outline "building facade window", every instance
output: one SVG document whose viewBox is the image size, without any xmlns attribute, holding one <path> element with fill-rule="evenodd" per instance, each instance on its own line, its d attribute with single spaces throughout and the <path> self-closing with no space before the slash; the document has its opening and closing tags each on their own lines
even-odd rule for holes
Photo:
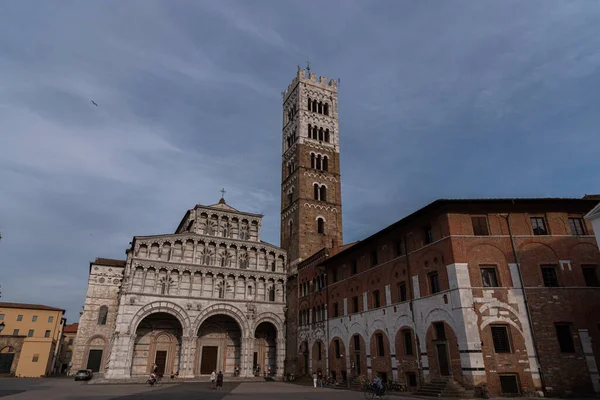
<svg viewBox="0 0 600 400">
<path fill-rule="evenodd" d="M 584 277 L 585 282 L 587 287 L 599 287 L 600 283 L 598 278 L 597 267 L 596 265 L 582 265 L 582 270 Z"/>
<path fill-rule="evenodd" d="M 5 314 L 0 314 L 0 321 L 4 320 Z"/>
<path fill-rule="evenodd" d="M 485 267 L 481 267 L 481 272 L 483 287 L 499 287 L 498 278 L 497 280 L 496 272 L 496 268 L 492 266 L 483 266 Z"/>
<path fill-rule="evenodd" d="M 335 350 L 335 355 L 336 359 L 340 359 L 341 357 L 340 347 L 340 343 L 338 339 L 337 338 L 334 342 Z"/>
<path fill-rule="evenodd" d="M 33 316 L 32 317 L 32 322 L 36 322 L 38 318 L 38 317 L 39 316 L 35 315 Z"/>
<path fill-rule="evenodd" d="M 357 266 L 357 262 L 355 259 L 351 264 L 351 275 L 353 275 L 357 274 L 358 270 Z"/>
<path fill-rule="evenodd" d="M 375 266 L 378 265 L 378 254 L 377 249 L 373 249 L 375 250 L 371 250 L 370 254 L 371 266 Z"/>
<path fill-rule="evenodd" d="M 44 337 L 47 338 L 49 338 L 51 333 L 51 332 L 50 330 L 46 330 L 45 333 Z"/>
<path fill-rule="evenodd" d="M 360 336 L 358 335 L 354 335 L 353 338 L 354 345 L 354 349 L 357 353 L 358 352 L 361 350 L 360 340 Z"/>
<path fill-rule="evenodd" d="M 33 337 L 34 335 L 34 330 L 29 330 L 28 333 L 28 337 Z"/>
<path fill-rule="evenodd" d="M 68 343 L 68 345 L 73 345 L 73 338 L 69 338 Z"/>
<path fill-rule="evenodd" d="M 13 332 L 13 336 L 18 336 L 19 334 L 19 329 L 14 329 Z"/>
<path fill-rule="evenodd" d="M 407 301 L 407 287 L 405 282 L 400 282 L 397 284 L 398 288 L 398 301 L 401 302 Z"/>
<path fill-rule="evenodd" d="M 414 355 L 413 354 L 412 338 L 412 334 L 410 330 L 407 329 L 402 331 L 402 333 L 404 341 L 404 345 L 405 355 L 410 356 Z"/>
<path fill-rule="evenodd" d="M 472 216 L 471 218 L 472 222 L 473 230 L 475 236 L 488 236 L 489 234 L 488 226 L 487 221 L 487 217 L 485 216 Z"/>
<path fill-rule="evenodd" d="M 48 322 L 51 323 L 53 322 L 54 318 L 53 316 L 49 316 L 48 318 Z"/>
<path fill-rule="evenodd" d="M 510 340 L 509 341 L 508 327 L 503 325 L 497 325 L 495 326 L 491 326 L 491 330 L 494 347 L 496 353 L 511 353 Z"/>
<path fill-rule="evenodd" d="M 440 292 L 439 277 L 438 272 L 433 272 L 435 273 L 431 273 L 428 275 L 430 287 L 430 293 L 433 294 Z"/>
<path fill-rule="evenodd" d="M 403 253 L 403 244 L 402 240 L 397 240 L 394 244 L 395 256 L 397 257 L 402 255 Z"/>
<path fill-rule="evenodd" d="M 429 244 L 433 242 L 433 236 L 432 227 L 430 226 L 425 226 L 427 227 L 423 228 L 424 232 L 424 238 L 425 244 Z"/>
<path fill-rule="evenodd" d="M 542 265 L 541 268 L 542 275 L 543 281 L 545 287 L 558 287 L 559 285 L 556 270 L 556 266 L 554 265 Z"/>
<path fill-rule="evenodd" d="M 339 315 L 339 306 L 337 302 L 333 304 L 333 317 L 338 317 Z"/>
<path fill-rule="evenodd" d="M 533 235 L 548 235 L 548 232 L 546 226 L 544 217 L 531 217 L 530 219 L 532 227 Z"/>
<path fill-rule="evenodd" d="M 377 290 L 373 292 L 373 307 L 376 308 L 380 308 L 381 306 L 380 292 L 381 291 Z"/>
<path fill-rule="evenodd" d="M 571 230 L 572 235 L 576 235 L 577 236 L 586 234 L 585 226 L 584 222 L 582 218 L 568 218 L 569 223 Z"/>
<path fill-rule="evenodd" d="M 102 306 L 99 311 L 97 324 L 100 325 L 105 325 L 107 321 L 108 307 L 106 306 Z"/>
<path fill-rule="evenodd" d="M 65 357 L 66 359 L 70 359 L 72 354 L 71 351 L 66 351 L 65 353 Z"/>
<path fill-rule="evenodd" d="M 23 315 L 18 315 L 17 317 L 17 321 L 22 321 L 23 317 Z"/>
<path fill-rule="evenodd" d="M 433 323 L 436 340 L 445 340 L 446 338 L 445 331 L 445 327 L 443 322 L 437 322 Z"/>
<path fill-rule="evenodd" d="M 574 342 L 572 337 L 570 324 L 566 323 L 556 323 L 555 326 L 557 338 L 559 343 L 560 351 L 564 353 L 574 353 L 575 351 Z"/>
<path fill-rule="evenodd" d="M 317 230 L 319 234 L 324 234 L 324 219 L 320 217 L 318 218 L 317 219 Z"/>
<path fill-rule="evenodd" d="M 358 313 L 359 311 L 359 300 L 358 296 L 354 296 L 352 299 L 353 309 L 353 313 Z"/>
<path fill-rule="evenodd" d="M 322 346 L 320 341 L 318 342 L 317 343 L 317 348 L 318 356 L 318 360 L 322 360 Z"/>
<path fill-rule="evenodd" d="M 33 362 L 37 363 L 39 360 L 39 354 L 33 354 L 32 361 Z"/>
<path fill-rule="evenodd" d="M 385 356 L 383 334 L 379 333 L 376 334 L 377 355 L 377 356 L 381 357 Z"/>
</svg>

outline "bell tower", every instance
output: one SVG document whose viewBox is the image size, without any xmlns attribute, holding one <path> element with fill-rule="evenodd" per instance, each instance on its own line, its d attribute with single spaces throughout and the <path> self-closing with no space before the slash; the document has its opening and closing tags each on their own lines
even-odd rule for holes
<svg viewBox="0 0 600 400">
<path fill-rule="evenodd" d="M 319 77 L 312 73 L 309 66 L 306 71 L 299 68 L 296 76 L 283 94 L 282 162 L 281 231 L 281 247 L 287 250 L 290 269 L 287 274 L 295 274 L 299 262 L 311 256 L 322 248 L 342 245 L 342 210 L 340 172 L 337 81 Z"/>
</svg>

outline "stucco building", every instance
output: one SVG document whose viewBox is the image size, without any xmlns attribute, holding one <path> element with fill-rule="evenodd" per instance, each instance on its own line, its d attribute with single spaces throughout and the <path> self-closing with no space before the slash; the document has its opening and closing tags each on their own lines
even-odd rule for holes
<svg viewBox="0 0 600 400">
<path fill-rule="evenodd" d="M 21 377 L 37 377 L 46 376 L 57 371 L 57 362 L 61 336 L 65 320 L 62 317 L 65 310 L 46 305 L 0 302 L 0 323 L 4 323 L 4 328 L 0 336 L 0 374 Z"/>
<path fill-rule="evenodd" d="M 544 391 L 548 394 L 591 393 L 600 391 L 597 365 L 600 361 L 599 337 L 600 333 L 600 293 L 598 272 L 600 257 L 592 225 L 582 217 L 597 204 L 593 199 L 475 199 L 471 200 L 438 200 L 369 237 L 342 250 L 326 249 L 298 265 L 299 317 L 297 370 L 304 374 L 320 370 L 339 377 L 378 374 L 414 387 L 422 385 L 433 379 L 451 378 L 468 389 L 486 384 L 493 395 Z"/>
<path fill-rule="evenodd" d="M 174 234 L 133 237 L 126 261 L 99 259 L 90 264 L 88 290 L 75 344 L 72 369 L 90 368 L 114 379 L 148 375 L 154 362 L 158 365 L 160 374 L 187 377 L 207 375 L 216 370 L 231 375 L 237 367 L 241 376 L 250 376 L 260 367 L 261 374 L 282 375 L 285 355 L 284 336 L 285 285 L 287 260 L 285 251 L 260 239 L 262 215 L 238 211 L 225 203 L 223 197 L 218 203 L 210 206 L 197 205 L 185 214 Z"/>
<path fill-rule="evenodd" d="M 61 340 L 57 366 L 58 373 L 63 374 L 73 374 L 77 371 L 71 371 L 73 351 L 74 349 L 74 344 L 78 329 L 78 323 L 71 324 L 65 324 L 62 335 Z"/>
</svg>

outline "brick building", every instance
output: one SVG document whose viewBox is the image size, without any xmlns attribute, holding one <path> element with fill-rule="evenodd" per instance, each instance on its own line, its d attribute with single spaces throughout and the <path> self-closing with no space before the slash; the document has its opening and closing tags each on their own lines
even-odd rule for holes
<svg viewBox="0 0 600 400">
<path fill-rule="evenodd" d="M 544 391 L 549 395 L 599 392 L 600 384 L 597 367 L 600 357 L 600 296 L 598 272 L 600 257 L 591 223 L 582 218 L 597 204 L 597 199 L 502 199 L 438 200 L 360 242 L 342 247 L 322 250 L 297 264 L 297 340 L 295 370 L 300 374 L 319 371 L 339 377 L 379 374 L 414 387 L 437 377 L 450 377 L 468 389 L 486 384 L 491 394 Z"/>
</svg>

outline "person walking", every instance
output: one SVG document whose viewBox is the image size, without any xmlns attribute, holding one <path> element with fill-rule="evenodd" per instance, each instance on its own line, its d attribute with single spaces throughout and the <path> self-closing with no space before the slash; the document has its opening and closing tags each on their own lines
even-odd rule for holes
<svg viewBox="0 0 600 400">
<path fill-rule="evenodd" d="M 223 382 L 223 375 L 221 371 L 220 370 L 217 376 L 216 382 L 217 386 L 217 390 L 222 390 Z"/>
<path fill-rule="evenodd" d="M 313 384 L 314 388 L 317 388 L 317 376 L 316 372 L 313 372 L 312 379 L 313 377 Z"/>
<path fill-rule="evenodd" d="M 214 370 L 210 375 L 211 389 L 215 389 L 216 374 Z"/>
</svg>

